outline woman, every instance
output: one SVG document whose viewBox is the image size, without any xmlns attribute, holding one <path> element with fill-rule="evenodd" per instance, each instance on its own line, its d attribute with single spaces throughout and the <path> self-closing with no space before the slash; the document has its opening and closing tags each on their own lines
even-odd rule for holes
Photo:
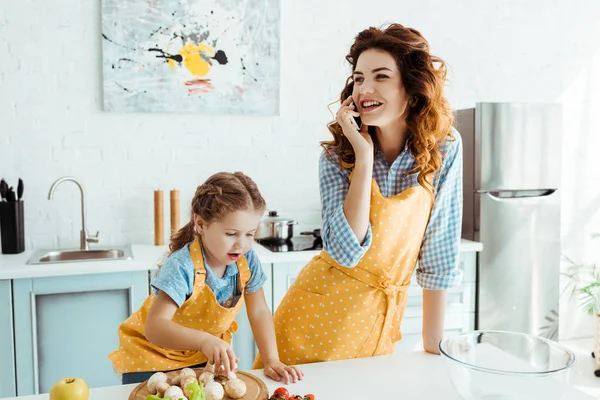
<svg viewBox="0 0 600 400">
<path fill-rule="evenodd" d="M 446 290 L 460 283 L 461 273 L 457 267 L 462 216 L 462 151 L 460 137 L 452 127 L 453 119 L 449 105 L 443 94 L 446 73 L 443 61 L 429 54 L 429 44 L 418 31 L 395 24 L 382 30 L 370 28 L 359 33 L 346 58 L 354 70 L 341 94 L 341 107 L 329 128 L 333 136 L 333 141 L 322 143 L 324 150 L 320 160 L 320 186 L 324 220 L 322 233 L 325 250 L 303 269 L 277 309 L 274 319 L 281 362 L 295 364 L 387 354 L 394 352 L 395 343 L 401 339 L 400 327 L 407 301 L 407 290 L 418 260 L 417 281 L 423 288 L 423 345 L 427 352 L 438 353 L 438 344 L 442 336 Z"/>
</svg>

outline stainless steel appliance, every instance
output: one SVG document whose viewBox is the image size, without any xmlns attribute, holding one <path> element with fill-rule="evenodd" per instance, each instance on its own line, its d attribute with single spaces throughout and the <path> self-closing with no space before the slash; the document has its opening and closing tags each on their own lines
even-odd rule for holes
<svg viewBox="0 0 600 400">
<path fill-rule="evenodd" d="M 294 236 L 285 240 L 278 240 L 269 238 L 265 239 L 256 239 L 257 242 L 272 252 L 290 252 L 297 251 L 320 250 L 323 248 L 323 243 L 320 234 L 320 229 L 316 229 L 312 231 L 301 232 L 301 236 Z"/>
<path fill-rule="evenodd" d="M 554 339 L 558 338 L 558 317 L 560 250 L 560 198 L 562 111 L 561 104 L 513 103 L 478 103 L 474 109 L 458 110 L 456 114 L 456 126 L 463 138 L 464 160 L 464 201 L 463 238 L 483 242 L 483 251 L 478 254 L 478 275 L 476 328 L 481 329 L 496 329 L 528 333 Z"/>
<path fill-rule="evenodd" d="M 280 217 L 277 211 L 271 210 L 273 211 L 267 211 L 267 214 L 260 221 L 255 237 L 262 240 L 282 241 L 291 239 L 293 236 L 293 226 L 298 224 L 298 222 L 284 217 Z"/>
</svg>

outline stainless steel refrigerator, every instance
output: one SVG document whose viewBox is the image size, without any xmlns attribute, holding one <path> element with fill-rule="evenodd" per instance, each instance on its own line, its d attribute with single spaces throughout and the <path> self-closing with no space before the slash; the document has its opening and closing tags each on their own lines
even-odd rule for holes
<svg viewBox="0 0 600 400">
<path fill-rule="evenodd" d="M 562 109 L 560 104 L 514 103 L 478 103 L 475 108 L 456 111 L 456 126 L 463 139 L 464 159 L 464 201 L 463 238 L 483 242 L 483 251 L 478 254 L 478 268 L 476 328 L 481 329 L 494 329 L 529 333 L 553 339 L 558 338 L 558 315 L 560 260 L 560 200 Z"/>
</svg>

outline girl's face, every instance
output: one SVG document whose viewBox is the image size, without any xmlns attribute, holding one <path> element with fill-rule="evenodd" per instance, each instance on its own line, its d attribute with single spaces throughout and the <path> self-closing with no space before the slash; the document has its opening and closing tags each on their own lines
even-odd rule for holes
<svg viewBox="0 0 600 400">
<path fill-rule="evenodd" d="M 352 97 L 363 123 L 370 126 L 386 126 L 401 118 L 405 118 L 403 115 L 407 108 L 408 98 L 402 80 L 400 72 L 393 57 L 385 51 L 371 49 L 365 51 L 359 56 L 353 76 L 354 83 Z"/>
<path fill-rule="evenodd" d="M 239 210 L 228 214 L 220 221 L 216 221 L 209 224 L 204 224 L 198 215 L 194 215 L 194 221 L 201 233 L 204 250 L 209 261 L 210 267 L 215 268 L 224 266 L 232 263 L 249 250 L 254 240 L 254 235 L 258 227 L 262 214 L 256 211 L 244 210 Z"/>
</svg>

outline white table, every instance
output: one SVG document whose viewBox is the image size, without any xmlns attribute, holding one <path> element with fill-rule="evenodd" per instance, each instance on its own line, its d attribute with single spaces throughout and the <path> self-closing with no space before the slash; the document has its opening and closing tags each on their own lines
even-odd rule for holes
<svg viewBox="0 0 600 400">
<path fill-rule="evenodd" d="M 289 385 L 288 390 L 293 394 L 303 394 L 313 393 L 318 400 L 333 400 L 354 399 L 358 400 L 385 399 L 432 400 L 462 400 L 454 390 L 448 377 L 442 357 L 421 352 L 402 352 L 394 355 L 305 365 L 301 367 L 306 375 L 303 381 Z M 90 400 L 126 400 L 136 384 L 92 389 L 90 393 Z M 564 396 L 564 400 L 592 400 L 593 398 L 571 387 Z M 278 387 L 282 385 L 265 377 L 261 370 L 251 371 L 266 382 L 270 395 Z M 48 394 L 13 398 L 21 400 L 48 400 Z"/>
</svg>

